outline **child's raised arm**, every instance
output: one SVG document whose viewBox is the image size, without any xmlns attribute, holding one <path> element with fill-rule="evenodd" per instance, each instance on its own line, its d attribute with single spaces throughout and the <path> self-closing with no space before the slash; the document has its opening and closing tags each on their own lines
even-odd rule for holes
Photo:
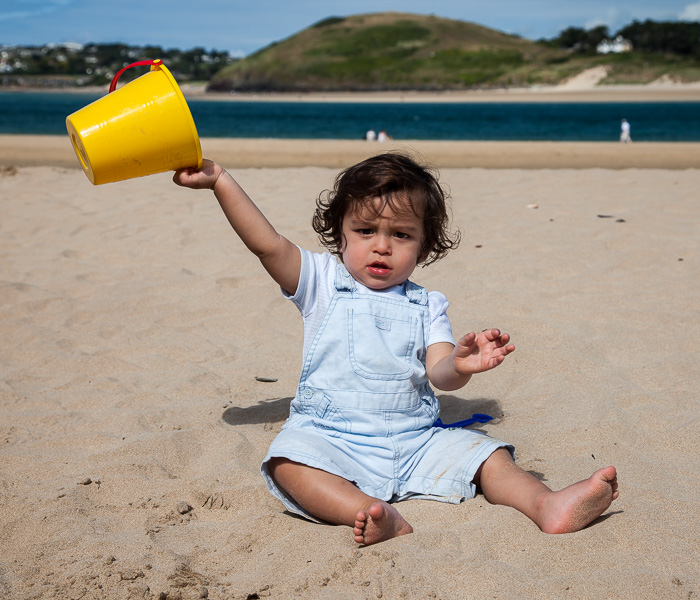
<svg viewBox="0 0 700 600">
<path fill-rule="evenodd" d="M 467 384 L 473 374 L 486 371 L 496 367 L 504 361 L 506 356 L 515 350 L 514 345 L 509 343 L 511 337 L 507 334 L 503 334 L 497 329 L 488 329 L 478 334 L 472 332 L 467 334 L 458 340 L 455 346 L 446 342 L 437 343 L 428 347 L 426 358 L 426 367 L 429 380 L 436 388 L 446 391 L 456 390 Z"/>
<path fill-rule="evenodd" d="M 212 189 L 230 224 L 250 251 L 258 257 L 264 267 L 275 281 L 288 293 L 295 294 L 298 285 L 301 263 L 300 250 L 286 238 L 278 233 L 232 176 L 219 165 L 209 160 L 204 160 L 200 170 L 190 168 L 178 170 L 173 177 L 174 182 L 180 186 L 196 189 Z"/>
</svg>

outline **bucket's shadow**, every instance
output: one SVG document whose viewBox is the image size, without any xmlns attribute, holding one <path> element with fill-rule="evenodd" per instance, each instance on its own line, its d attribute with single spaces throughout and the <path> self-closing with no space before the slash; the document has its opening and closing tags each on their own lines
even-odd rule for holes
<svg viewBox="0 0 700 600">
<path fill-rule="evenodd" d="M 289 406 L 293 397 L 273 398 L 248 407 L 239 407 L 233 406 L 226 408 L 222 415 L 222 419 L 227 425 L 260 424 L 265 423 L 270 424 L 281 423 L 285 421 L 289 414 Z M 486 414 L 494 418 L 490 423 L 499 423 L 505 418 L 498 399 L 482 398 L 466 400 L 452 395 L 438 395 L 441 406 L 441 418 L 444 423 L 450 423 L 470 418 L 475 413 Z M 470 428 L 480 430 L 473 426 Z"/>
</svg>

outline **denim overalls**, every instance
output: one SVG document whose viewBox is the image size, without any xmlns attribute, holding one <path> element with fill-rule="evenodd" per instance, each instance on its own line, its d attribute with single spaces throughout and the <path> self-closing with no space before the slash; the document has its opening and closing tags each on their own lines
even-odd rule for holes
<svg viewBox="0 0 700 600">
<path fill-rule="evenodd" d="M 345 267 L 338 262 L 335 274 L 335 291 L 322 322 L 305 356 L 297 392 L 290 408 L 290 416 L 270 448 L 261 469 L 270 491 L 283 502 L 288 510 L 316 521 L 275 484 L 265 464 L 271 457 L 282 457 L 332 473 L 353 482 L 366 494 L 389 502 L 420 496 L 455 503 L 474 496 L 476 490 L 472 480 L 478 468 L 495 449 L 508 445 L 475 431 L 464 429 L 443 429 L 431 427 L 439 415 L 439 403 L 429 385 L 425 368 L 425 356 L 429 330 L 428 296 L 425 289 L 409 281 L 405 282 L 402 296 L 360 291 Z"/>
</svg>

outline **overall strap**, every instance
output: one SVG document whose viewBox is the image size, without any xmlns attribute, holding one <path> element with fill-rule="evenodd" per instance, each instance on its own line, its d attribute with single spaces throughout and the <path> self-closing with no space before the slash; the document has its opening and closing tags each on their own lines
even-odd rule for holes
<svg viewBox="0 0 700 600">
<path fill-rule="evenodd" d="M 335 278 L 335 283 L 334 283 L 336 291 L 353 292 L 357 290 L 354 280 L 342 263 L 338 262 L 336 265 Z"/>
<path fill-rule="evenodd" d="M 410 302 L 416 304 L 424 306 L 428 304 L 428 297 L 426 289 L 408 280 L 407 280 L 405 284 L 405 293 Z"/>
</svg>

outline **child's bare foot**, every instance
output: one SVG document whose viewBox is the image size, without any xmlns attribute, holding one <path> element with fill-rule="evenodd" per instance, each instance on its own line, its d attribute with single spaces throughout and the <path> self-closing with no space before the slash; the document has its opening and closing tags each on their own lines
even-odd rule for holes
<svg viewBox="0 0 700 600">
<path fill-rule="evenodd" d="M 614 467 L 610 466 L 595 472 L 590 478 L 571 485 L 557 492 L 553 492 L 544 497 L 541 507 L 541 519 L 536 520 L 541 530 L 547 533 L 570 533 L 582 529 L 602 514 L 618 496 L 618 488 L 616 471 Z"/>
<path fill-rule="evenodd" d="M 359 511 L 356 516 L 355 525 L 353 530 L 356 542 L 363 545 L 369 545 L 381 542 L 398 536 L 412 533 L 413 529 L 397 510 L 387 503 L 382 501 L 376 501 L 367 508 Z"/>
</svg>

